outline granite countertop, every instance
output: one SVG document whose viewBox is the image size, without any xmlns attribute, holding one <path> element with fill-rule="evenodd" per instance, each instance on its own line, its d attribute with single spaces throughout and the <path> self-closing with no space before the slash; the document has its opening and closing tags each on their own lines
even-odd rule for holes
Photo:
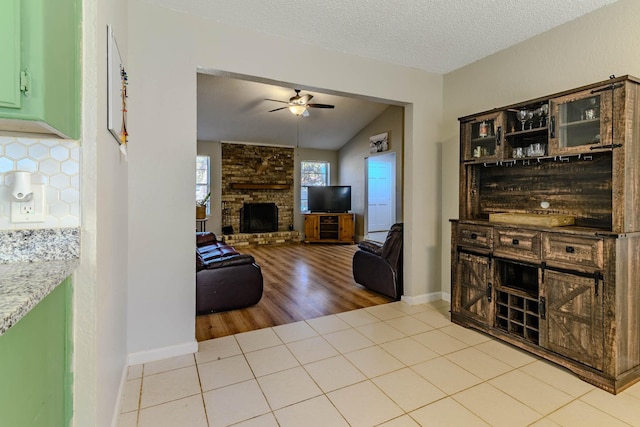
<svg viewBox="0 0 640 427">
<path fill-rule="evenodd" d="M 32 309 L 65 279 L 72 274 L 79 264 L 79 241 L 80 233 L 77 228 L 71 229 L 13 230 L 0 230 L 0 335 L 4 334 L 10 327 L 14 325 Z"/>
</svg>

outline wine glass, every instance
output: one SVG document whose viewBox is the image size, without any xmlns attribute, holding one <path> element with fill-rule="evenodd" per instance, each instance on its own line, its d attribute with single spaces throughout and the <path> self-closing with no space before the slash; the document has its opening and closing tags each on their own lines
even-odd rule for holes
<svg viewBox="0 0 640 427">
<path fill-rule="evenodd" d="M 527 119 L 529 122 L 529 129 L 532 129 L 533 125 L 534 111 L 532 110 L 527 110 Z"/>
<path fill-rule="evenodd" d="M 517 112 L 517 117 L 520 122 L 521 122 L 522 126 L 522 131 L 526 130 L 525 129 L 525 124 L 527 120 L 528 115 L 528 111 L 526 109 L 522 109 Z"/>
<path fill-rule="evenodd" d="M 542 111 L 541 107 L 539 107 L 534 110 L 534 115 L 539 125 L 538 127 L 542 127 Z"/>
<path fill-rule="evenodd" d="M 548 115 L 549 110 L 549 106 L 548 104 L 544 104 L 540 107 L 541 111 L 541 124 L 542 124 L 546 125 L 546 118 Z"/>
</svg>

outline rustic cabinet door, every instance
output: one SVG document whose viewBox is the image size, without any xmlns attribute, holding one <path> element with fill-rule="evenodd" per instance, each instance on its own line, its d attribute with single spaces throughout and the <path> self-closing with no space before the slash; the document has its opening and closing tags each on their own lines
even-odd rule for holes
<svg viewBox="0 0 640 427">
<path fill-rule="evenodd" d="M 493 325 L 493 303 L 492 288 L 489 282 L 490 272 L 489 257 L 463 253 L 459 253 L 458 256 L 455 281 L 453 289 L 453 295 L 452 310 L 457 313 L 464 315 L 491 326 Z"/>
<path fill-rule="evenodd" d="M 541 290 L 541 324 L 540 345 L 550 350 L 568 357 L 600 370 L 603 368 L 603 309 L 601 291 L 597 289 L 600 284 L 593 278 L 547 270 L 545 276 Z"/>
<path fill-rule="evenodd" d="M 319 229 L 319 215 L 304 215 L 305 223 L 304 227 L 305 235 L 305 240 L 317 240 L 320 238 Z"/>
<path fill-rule="evenodd" d="M 339 215 L 339 240 L 345 242 L 352 242 L 354 239 L 354 226 L 353 215 L 350 214 L 346 215 Z"/>
</svg>

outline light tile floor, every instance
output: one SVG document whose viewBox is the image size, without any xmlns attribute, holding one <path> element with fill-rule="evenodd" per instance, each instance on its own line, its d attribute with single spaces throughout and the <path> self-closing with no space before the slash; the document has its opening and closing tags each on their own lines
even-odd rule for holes
<svg viewBox="0 0 640 427">
<path fill-rule="evenodd" d="M 413 306 L 397 302 L 201 342 L 198 353 L 130 367 L 121 402 L 120 427 L 279 426 L 311 427 L 352 426 L 581 426 L 640 426 L 640 383 L 615 396 L 589 385 L 565 370 L 480 333 L 453 324 L 449 321 L 448 302 L 439 302 Z"/>
</svg>

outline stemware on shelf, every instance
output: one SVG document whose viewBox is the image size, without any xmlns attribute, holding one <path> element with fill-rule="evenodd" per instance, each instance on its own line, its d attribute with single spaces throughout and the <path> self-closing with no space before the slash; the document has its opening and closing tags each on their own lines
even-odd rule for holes
<svg viewBox="0 0 640 427">
<path fill-rule="evenodd" d="M 536 121 L 539 123 L 539 127 L 542 128 L 543 126 L 543 118 L 542 107 L 541 107 L 534 109 L 534 116 L 536 117 Z"/>
<path fill-rule="evenodd" d="M 546 122 L 549 110 L 549 106 L 548 104 L 544 104 L 540 107 L 541 111 L 541 122 L 543 126 L 546 126 Z"/>
<path fill-rule="evenodd" d="M 534 110 L 527 110 L 527 120 L 529 123 L 529 129 L 532 129 L 533 127 Z"/>
<path fill-rule="evenodd" d="M 520 121 L 522 125 L 522 129 L 520 130 L 524 131 L 525 129 L 525 124 L 527 120 L 528 116 L 528 110 L 524 109 L 522 109 L 517 112 L 517 117 L 519 121 Z"/>
</svg>

